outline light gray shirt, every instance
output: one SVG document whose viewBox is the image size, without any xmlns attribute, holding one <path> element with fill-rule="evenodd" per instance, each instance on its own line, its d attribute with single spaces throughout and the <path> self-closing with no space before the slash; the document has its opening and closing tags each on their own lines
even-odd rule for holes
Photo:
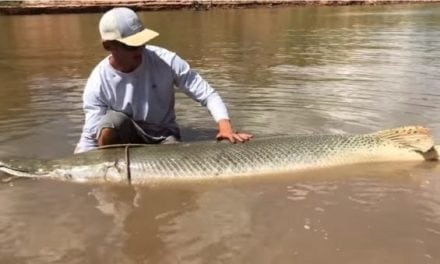
<svg viewBox="0 0 440 264">
<path fill-rule="evenodd" d="M 175 102 L 174 87 L 178 88 L 193 99 L 208 108 L 215 121 L 223 119 L 229 119 L 227 110 L 220 96 L 199 74 L 192 70 L 186 62 L 174 53 L 159 47 L 147 45 L 144 51 L 141 65 L 130 73 L 123 73 L 113 68 L 110 64 L 108 57 L 101 61 L 93 70 L 87 82 L 83 96 L 83 106 L 85 114 L 85 122 L 81 136 L 74 153 L 86 151 L 97 147 L 97 126 L 99 121 L 105 114 L 108 109 L 125 113 L 136 121 L 144 121 L 156 124 L 175 130 L 177 129 L 176 117 L 174 107 Z"/>
</svg>

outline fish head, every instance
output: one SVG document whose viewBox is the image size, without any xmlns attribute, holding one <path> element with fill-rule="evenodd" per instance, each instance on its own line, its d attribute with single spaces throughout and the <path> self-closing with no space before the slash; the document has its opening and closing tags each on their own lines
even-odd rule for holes
<svg viewBox="0 0 440 264">
<path fill-rule="evenodd" d="M 112 162 L 99 162 L 92 164 L 87 164 L 75 165 L 67 164 L 65 165 L 58 163 L 55 167 L 50 173 L 50 177 L 59 179 L 62 178 L 68 181 L 78 182 L 99 183 L 105 182 L 120 183 L 128 183 L 129 181 L 127 174 L 126 166 L 124 162 L 118 161 Z"/>
</svg>

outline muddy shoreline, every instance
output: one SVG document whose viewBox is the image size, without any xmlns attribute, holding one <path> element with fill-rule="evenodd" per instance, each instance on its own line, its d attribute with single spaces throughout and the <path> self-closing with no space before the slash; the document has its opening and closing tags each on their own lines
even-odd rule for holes
<svg viewBox="0 0 440 264">
<path fill-rule="evenodd" d="M 124 1 L 104 0 L 82 0 L 78 1 L 54 0 L 24 0 L 20 1 L 0 1 L 0 14 L 12 15 L 25 14 L 45 14 L 68 13 L 89 13 L 102 12 L 113 7 L 122 6 L 130 7 L 136 10 L 144 10 L 149 11 L 171 9 L 181 9 L 208 10 L 212 8 L 233 8 L 266 7 L 304 5 L 368 5 L 391 4 L 428 3 L 440 3 L 440 0 L 351 0 L 276 0 L 272 1 L 262 0 L 231 0 L 227 1 L 213 0 L 183 0 L 179 1 L 157 0 L 128 0 Z"/>
</svg>

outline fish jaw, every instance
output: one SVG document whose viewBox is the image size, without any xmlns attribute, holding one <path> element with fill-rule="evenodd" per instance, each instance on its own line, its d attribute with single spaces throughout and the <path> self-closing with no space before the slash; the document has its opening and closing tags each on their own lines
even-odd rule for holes
<svg viewBox="0 0 440 264">
<path fill-rule="evenodd" d="M 98 162 L 91 164 L 85 164 L 79 165 L 77 164 L 71 165 L 61 162 L 56 161 L 26 160 L 10 160 L 6 162 L 0 162 L 0 171 L 12 176 L 32 178 L 40 179 L 45 178 L 53 179 L 76 182 L 90 182 L 101 183 L 105 182 L 124 183 L 128 183 L 129 181 L 127 175 L 126 166 L 125 162 L 118 160 L 114 161 Z"/>
<path fill-rule="evenodd" d="M 47 162 L 39 160 L 28 160 L 8 159 L 10 160 L 0 162 L 0 171 L 12 176 L 23 177 L 43 177 L 47 176 L 47 175 L 50 170 L 50 166 L 48 166 Z"/>
</svg>

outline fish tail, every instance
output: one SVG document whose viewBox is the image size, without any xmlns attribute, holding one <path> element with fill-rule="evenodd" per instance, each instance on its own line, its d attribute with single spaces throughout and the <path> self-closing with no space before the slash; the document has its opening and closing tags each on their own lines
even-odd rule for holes
<svg viewBox="0 0 440 264">
<path fill-rule="evenodd" d="M 435 146 L 431 131 L 427 128 L 422 126 L 406 126 L 397 128 L 380 131 L 372 134 L 374 136 L 386 141 L 392 142 L 398 145 L 406 147 L 415 151 L 423 155 L 426 160 L 438 160 L 438 154 L 440 150 L 440 145 Z"/>
</svg>

